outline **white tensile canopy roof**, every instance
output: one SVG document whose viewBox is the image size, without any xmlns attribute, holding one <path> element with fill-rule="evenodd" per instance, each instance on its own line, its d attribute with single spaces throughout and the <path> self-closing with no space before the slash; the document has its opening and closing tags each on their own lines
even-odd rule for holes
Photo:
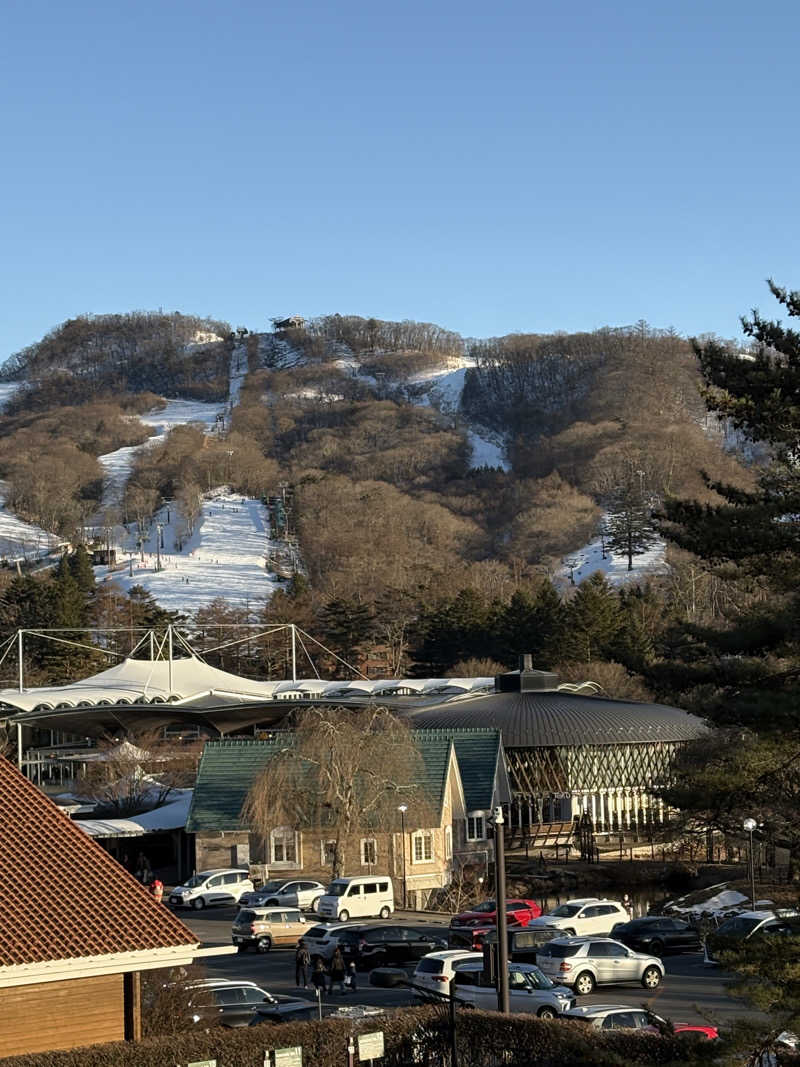
<svg viewBox="0 0 800 1067">
<path fill-rule="evenodd" d="M 148 660 L 126 658 L 112 667 L 88 678 L 65 686 L 0 690 L 0 702 L 21 712 L 48 709 L 143 703 L 170 703 L 179 705 L 204 696 L 232 697 L 244 703 L 250 701 L 315 697 L 333 699 L 353 694 L 378 696 L 399 693 L 476 693 L 493 687 L 493 678 L 431 679 L 390 679 L 342 681 L 327 681 L 322 679 L 261 681 L 244 678 L 211 666 L 195 656 L 181 658 Z"/>
</svg>

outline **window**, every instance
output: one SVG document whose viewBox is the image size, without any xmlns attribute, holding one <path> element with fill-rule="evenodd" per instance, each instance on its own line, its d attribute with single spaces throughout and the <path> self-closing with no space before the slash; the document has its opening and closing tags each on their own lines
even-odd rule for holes
<svg viewBox="0 0 800 1067">
<path fill-rule="evenodd" d="M 363 891 L 365 895 L 373 894 L 377 894 L 378 888 L 376 883 L 365 883 L 363 887 Z"/>
<path fill-rule="evenodd" d="M 323 841 L 321 844 L 321 861 L 323 866 L 328 867 L 332 867 L 335 861 L 336 847 L 336 841 Z"/>
<path fill-rule="evenodd" d="M 485 829 L 485 816 L 481 813 L 468 816 L 466 822 L 466 835 L 467 841 L 472 841 L 485 840 L 486 836 Z"/>
<path fill-rule="evenodd" d="M 384 893 L 388 892 L 389 888 L 389 883 L 385 881 L 378 883 L 379 892 Z"/>
<path fill-rule="evenodd" d="M 636 1028 L 637 1024 L 634 1012 L 614 1012 L 607 1015 L 602 1025 L 603 1030 Z"/>
<path fill-rule="evenodd" d="M 433 857 L 433 837 L 431 831 L 419 831 L 412 836 L 412 862 L 417 863 L 430 862 Z"/>
<path fill-rule="evenodd" d="M 451 861 L 453 856 L 453 848 L 452 827 L 448 825 L 445 829 L 445 861 Z"/>
<path fill-rule="evenodd" d="M 288 827 L 279 827 L 272 831 L 270 836 L 271 854 L 271 860 L 273 864 L 297 865 L 298 861 L 297 835 L 294 830 Z"/>
<path fill-rule="evenodd" d="M 376 839 L 368 838 L 366 839 L 361 839 L 361 864 L 365 866 L 372 866 L 376 864 L 377 860 L 377 844 Z"/>
</svg>

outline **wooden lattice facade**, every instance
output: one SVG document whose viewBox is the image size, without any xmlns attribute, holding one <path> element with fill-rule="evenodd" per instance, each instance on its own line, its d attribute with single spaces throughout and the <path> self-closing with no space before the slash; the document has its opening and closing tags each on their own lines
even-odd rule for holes
<svg viewBox="0 0 800 1067">
<path fill-rule="evenodd" d="M 664 821 L 664 806 L 653 794 L 653 789 L 668 781 L 672 759 L 681 742 L 651 741 L 637 744 L 552 746 L 536 748 L 506 748 L 506 759 L 514 796 L 512 811 L 513 824 L 523 829 L 527 826 L 567 821 L 588 810 L 598 831 L 622 831 Z"/>
</svg>

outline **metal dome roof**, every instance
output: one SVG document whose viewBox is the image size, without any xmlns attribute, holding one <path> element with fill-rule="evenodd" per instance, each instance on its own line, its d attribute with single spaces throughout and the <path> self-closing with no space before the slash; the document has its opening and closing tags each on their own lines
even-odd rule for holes
<svg viewBox="0 0 800 1067">
<path fill-rule="evenodd" d="M 405 714 L 415 728 L 447 728 L 491 727 L 501 730 L 506 749 L 556 746 L 607 745 L 689 741 L 701 735 L 707 730 L 702 720 L 680 709 L 662 705 L 609 699 L 554 691 L 492 693 L 421 708 L 406 708 Z"/>
</svg>

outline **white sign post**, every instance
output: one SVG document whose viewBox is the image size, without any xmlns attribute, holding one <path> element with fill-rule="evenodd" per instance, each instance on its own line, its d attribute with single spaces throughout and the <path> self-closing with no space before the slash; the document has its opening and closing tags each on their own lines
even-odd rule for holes
<svg viewBox="0 0 800 1067">
<path fill-rule="evenodd" d="M 302 1046 L 278 1048 L 265 1053 L 264 1067 L 302 1067 Z"/>
<path fill-rule="evenodd" d="M 370 1061 L 384 1057 L 384 1035 L 382 1031 L 378 1031 L 358 1035 L 357 1039 L 358 1045 L 358 1055 L 359 1061 Z"/>
</svg>

